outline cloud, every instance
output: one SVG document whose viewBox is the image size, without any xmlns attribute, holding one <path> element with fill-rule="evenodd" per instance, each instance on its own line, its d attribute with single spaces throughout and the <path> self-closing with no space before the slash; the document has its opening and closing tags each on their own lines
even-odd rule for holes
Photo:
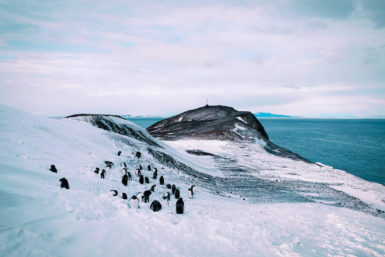
<svg viewBox="0 0 385 257">
<path fill-rule="evenodd" d="M 273 111 L 295 115 L 323 115 L 331 113 L 361 112 L 356 107 L 361 106 L 362 112 L 382 114 L 385 104 L 377 99 L 385 96 L 383 68 L 385 64 L 385 30 L 375 22 L 375 7 L 367 5 L 360 1 L 339 1 L 333 5 L 328 1 L 301 1 L 297 0 L 275 1 L 213 1 L 178 2 L 174 1 L 51 1 L 46 5 L 36 1 L 30 1 L 24 5 L 18 2 L 1 3 L 0 20 L 1 35 L 0 50 L 0 102 L 51 115 L 75 112 L 100 112 L 142 114 L 171 114 L 204 104 L 207 96 L 212 104 L 226 104 L 253 111 Z M 376 104 L 363 105 L 357 104 L 359 96 Z"/>
</svg>

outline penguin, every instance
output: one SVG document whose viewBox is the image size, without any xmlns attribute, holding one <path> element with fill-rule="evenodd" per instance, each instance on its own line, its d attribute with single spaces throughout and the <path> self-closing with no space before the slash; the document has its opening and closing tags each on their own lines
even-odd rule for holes
<svg viewBox="0 0 385 257">
<path fill-rule="evenodd" d="M 153 179 L 156 180 L 157 178 L 157 171 L 154 171 L 153 175 Z"/>
<path fill-rule="evenodd" d="M 163 176 L 160 176 L 159 180 L 159 184 L 162 185 L 164 185 L 164 180 Z"/>
<path fill-rule="evenodd" d="M 188 195 L 191 200 L 193 197 L 193 192 L 191 188 L 189 188 L 188 191 Z"/>
<path fill-rule="evenodd" d="M 171 196 L 169 192 L 168 191 L 165 195 L 168 202 L 170 201 L 170 196 Z"/>
<path fill-rule="evenodd" d="M 165 206 L 169 206 L 169 201 L 168 201 L 166 196 L 163 196 L 162 199 L 162 205 Z"/>
<path fill-rule="evenodd" d="M 57 172 L 56 166 L 52 164 L 53 165 L 51 165 L 49 170 L 54 173 L 58 173 Z"/>
<path fill-rule="evenodd" d="M 154 168 L 154 172 L 158 172 L 157 168 L 155 166 Z"/>
<path fill-rule="evenodd" d="M 122 152 L 120 151 L 118 151 L 117 155 L 120 156 Z"/>
<path fill-rule="evenodd" d="M 106 165 L 106 167 L 112 168 L 113 164 L 113 162 L 109 161 L 104 161 L 104 162 Z"/>
<path fill-rule="evenodd" d="M 121 163 L 123 164 L 124 168 L 127 168 L 127 164 L 125 162 Z"/>
<path fill-rule="evenodd" d="M 144 183 L 144 179 L 143 175 L 140 175 L 139 179 L 139 183 L 142 184 Z"/>
<path fill-rule="evenodd" d="M 118 191 L 116 190 L 110 190 L 110 191 L 112 194 L 112 196 L 117 196 L 118 195 Z"/>
<path fill-rule="evenodd" d="M 149 178 L 147 177 L 145 177 L 145 183 L 148 183 L 146 184 L 150 183 L 149 180 Z"/>
<path fill-rule="evenodd" d="M 141 157 L 141 152 L 137 151 L 139 152 L 136 152 L 136 156 L 139 160 Z"/>
<path fill-rule="evenodd" d="M 150 208 L 150 209 L 154 211 L 155 212 L 156 212 L 162 209 L 162 206 L 159 201 L 155 200 L 151 203 Z"/>
<path fill-rule="evenodd" d="M 177 189 L 175 191 L 175 199 L 179 199 L 180 197 L 180 191 L 181 190 Z"/>
<path fill-rule="evenodd" d="M 95 174 L 99 174 L 100 169 L 97 167 L 96 167 L 94 171 Z"/>
<path fill-rule="evenodd" d="M 135 174 L 138 178 L 141 174 L 141 173 L 140 169 L 136 169 Z"/>
<path fill-rule="evenodd" d="M 143 199 L 143 193 L 141 192 L 136 195 L 140 202 L 141 199 L 142 201 Z"/>
<path fill-rule="evenodd" d="M 155 190 L 156 185 L 152 185 L 151 187 L 151 191 L 154 192 Z"/>
<path fill-rule="evenodd" d="M 194 193 L 194 190 L 193 190 L 195 186 L 196 185 L 192 185 L 190 188 L 193 196 Z"/>
<path fill-rule="evenodd" d="M 127 198 L 127 194 L 126 193 L 122 193 L 122 199 L 126 200 Z"/>
<path fill-rule="evenodd" d="M 173 183 L 172 188 L 172 194 L 175 194 L 176 188 L 176 187 Z"/>
<path fill-rule="evenodd" d="M 139 201 L 137 197 L 138 196 L 133 195 L 130 200 L 129 202 L 130 206 L 131 209 L 135 209 L 139 208 Z"/>
<path fill-rule="evenodd" d="M 149 203 L 149 198 L 152 192 L 150 191 L 152 190 L 147 190 L 143 192 L 143 202 L 147 203 L 148 201 Z"/>
<path fill-rule="evenodd" d="M 148 171 L 151 171 L 151 165 L 148 165 L 147 167 Z"/>
<path fill-rule="evenodd" d="M 100 175 L 101 175 L 101 179 L 104 179 L 105 177 L 105 173 L 106 173 L 105 169 L 102 169 L 102 171 Z"/>
<path fill-rule="evenodd" d="M 182 198 L 179 198 L 176 203 L 176 213 L 179 214 L 183 214 L 184 212 L 184 203 Z"/>
<path fill-rule="evenodd" d="M 69 189 L 69 184 L 66 178 L 62 178 L 59 180 L 61 183 L 61 188 Z"/>
<path fill-rule="evenodd" d="M 131 154 L 131 159 L 134 159 L 135 157 L 135 155 L 133 151 Z"/>
<path fill-rule="evenodd" d="M 132 176 L 130 172 L 125 173 L 127 174 L 129 182 L 130 181 L 132 181 Z"/>
<path fill-rule="evenodd" d="M 139 169 L 140 171 L 143 170 L 143 169 L 142 165 L 139 165 Z"/>
<path fill-rule="evenodd" d="M 122 179 L 122 183 L 125 187 L 126 185 L 127 187 L 128 177 L 127 173 L 123 175 Z"/>
<path fill-rule="evenodd" d="M 172 188 L 171 184 L 168 184 L 166 185 L 167 189 L 171 189 Z"/>
</svg>

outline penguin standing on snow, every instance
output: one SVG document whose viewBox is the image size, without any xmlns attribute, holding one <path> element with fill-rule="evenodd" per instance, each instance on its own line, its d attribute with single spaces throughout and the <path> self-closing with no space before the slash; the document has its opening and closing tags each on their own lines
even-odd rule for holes
<svg viewBox="0 0 385 257">
<path fill-rule="evenodd" d="M 122 199 L 126 200 L 127 198 L 127 194 L 126 193 L 122 193 Z"/>
<path fill-rule="evenodd" d="M 161 176 L 160 175 L 159 182 L 160 185 L 164 185 L 164 178 L 165 177 Z"/>
<path fill-rule="evenodd" d="M 151 187 L 151 191 L 154 192 L 155 190 L 156 185 L 152 185 Z"/>
<path fill-rule="evenodd" d="M 96 167 L 94 171 L 95 174 L 99 174 L 100 169 L 97 167 Z"/>
<path fill-rule="evenodd" d="M 147 190 L 143 192 L 143 202 L 147 203 L 148 201 L 149 203 L 149 198 L 152 192 L 149 190 Z"/>
<path fill-rule="evenodd" d="M 62 178 L 59 180 L 61 183 L 61 188 L 69 189 L 69 184 L 66 178 Z"/>
<path fill-rule="evenodd" d="M 57 172 L 56 166 L 52 164 L 53 165 L 51 165 L 49 170 L 54 173 L 58 173 Z"/>
<path fill-rule="evenodd" d="M 145 183 L 147 184 L 151 183 L 149 181 L 149 178 L 147 177 L 145 177 Z"/>
<path fill-rule="evenodd" d="M 127 174 L 129 182 L 130 181 L 132 181 L 132 177 L 130 172 L 125 173 Z"/>
<path fill-rule="evenodd" d="M 139 179 L 139 183 L 142 184 L 144 183 L 144 179 L 143 175 L 140 175 Z"/>
<path fill-rule="evenodd" d="M 147 167 L 148 171 L 151 171 L 151 165 L 148 165 Z"/>
<path fill-rule="evenodd" d="M 194 194 L 194 190 L 192 189 L 196 186 L 194 185 L 192 185 L 188 190 L 188 194 L 190 199 L 192 199 Z"/>
<path fill-rule="evenodd" d="M 154 171 L 153 175 L 153 179 L 156 180 L 157 178 L 157 171 Z"/>
<path fill-rule="evenodd" d="M 118 195 L 118 191 L 116 190 L 110 190 L 112 196 L 117 196 Z"/>
<path fill-rule="evenodd" d="M 122 152 L 120 151 L 118 151 L 117 155 L 120 156 Z"/>
<path fill-rule="evenodd" d="M 127 187 L 128 177 L 127 173 L 123 175 L 122 179 L 122 183 L 125 187 L 126 185 Z"/>
<path fill-rule="evenodd" d="M 175 194 L 176 188 L 176 187 L 173 183 L 172 188 L 172 194 Z"/>
<path fill-rule="evenodd" d="M 102 171 L 100 175 L 101 175 L 101 179 L 104 179 L 105 177 L 105 173 L 106 173 L 105 169 L 102 169 Z"/>
<path fill-rule="evenodd" d="M 137 197 L 138 196 L 133 195 L 130 200 L 129 202 L 130 206 L 131 209 L 135 209 L 139 208 L 139 201 Z"/>
<path fill-rule="evenodd" d="M 180 197 L 176 203 L 176 213 L 179 214 L 183 214 L 184 212 L 184 203 L 182 198 L 181 199 Z"/>
<path fill-rule="evenodd" d="M 177 189 L 175 191 L 175 199 L 179 199 L 180 197 L 180 191 L 181 190 Z"/>
<path fill-rule="evenodd" d="M 151 203 L 150 208 L 150 209 L 154 211 L 154 212 L 158 212 L 157 211 L 161 210 L 162 206 L 159 201 L 155 200 Z"/>
</svg>

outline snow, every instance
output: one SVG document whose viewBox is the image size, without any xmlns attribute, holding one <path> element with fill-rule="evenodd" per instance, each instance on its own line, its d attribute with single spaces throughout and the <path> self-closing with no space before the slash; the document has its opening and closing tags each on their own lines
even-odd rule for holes
<svg viewBox="0 0 385 257">
<path fill-rule="evenodd" d="M 246 124 L 248 123 L 243 119 L 244 118 L 239 117 L 236 118 L 241 121 Z"/>
<path fill-rule="evenodd" d="M 315 203 L 253 203 L 239 199 L 233 195 L 226 197 L 216 195 L 197 185 L 193 199 L 187 198 L 187 181 L 174 170 L 165 167 L 165 183 L 174 183 L 180 186 L 186 209 L 185 215 L 176 215 L 174 199 L 158 213 L 153 213 L 147 204 L 141 203 L 141 209 L 129 209 L 128 201 L 109 195 L 109 189 L 127 192 L 129 196 L 144 189 L 136 180 L 134 170 L 139 163 L 156 165 L 159 171 L 162 166 L 146 152 L 146 143 L 98 129 L 85 122 L 71 119 L 54 119 L 33 115 L 4 106 L 0 106 L 0 216 L 0 256 L 210 256 L 385 256 L 385 218 L 358 211 Z M 207 156 L 193 156 L 186 153 L 185 149 L 197 149 L 218 155 L 236 158 L 240 165 L 258 167 L 254 175 L 270 179 L 289 179 L 293 177 L 306 181 L 318 181 L 332 183 L 341 190 L 356 195 L 380 208 L 384 207 L 384 187 L 357 178 L 344 172 L 269 155 L 259 144 L 250 144 L 241 153 L 238 146 L 228 142 L 213 141 L 186 140 L 160 143 L 164 150 L 200 171 L 215 175 L 224 175 L 212 158 Z M 94 167 L 100 167 L 105 160 L 113 161 L 115 165 L 103 180 L 93 172 Z M 134 180 L 125 188 L 121 183 L 121 161 L 126 161 Z M 61 189 L 58 179 L 65 176 L 71 185 L 69 190 Z M 158 199 L 166 189 L 158 185 L 152 199 Z M 142 160 L 131 159 L 131 153 L 139 149 L 143 154 Z M 47 168 L 54 163 L 58 169 L 58 174 L 52 173 Z M 116 154 L 119 150 L 123 152 L 119 158 Z"/>
</svg>

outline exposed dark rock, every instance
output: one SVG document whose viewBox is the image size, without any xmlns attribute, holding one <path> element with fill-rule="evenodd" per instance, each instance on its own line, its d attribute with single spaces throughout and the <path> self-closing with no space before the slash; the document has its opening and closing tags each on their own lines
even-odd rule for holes
<svg viewBox="0 0 385 257">
<path fill-rule="evenodd" d="M 149 133 L 155 137 L 165 140 L 177 140 L 183 138 L 213 139 L 226 140 L 243 140 L 252 141 L 256 138 L 262 138 L 268 140 L 268 136 L 262 125 L 251 112 L 240 112 L 230 107 L 222 106 L 205 106 L 200 108 L 188 111 L 164 120 L 158 122 L 148 128 L 147 129 Z M 234 124 L 236 124 L 242 129 L 235 130 Z M 243 130 L 242 128 L 249 128 Z"/>
<path fill-rule="evenodd" d="M 142 131 L 134 129 L 129 125 L 124 123 L 125 119 L 117 115 L 113 115 L 91 114 L 76 114 L 65 117 L 70 118 L 82 119 L 101 129 L 134 138 L 137 140 L 141 141 L 153 146 L 162 147 L 149 137 L 145 135 Z M 116 121 L 113 119 L 119 119 Z"/>
<path fill-rule="evenodd" d="M 200 156 L 217 156 L 211 153 L 206 152 L 199 150 L 186 150 L 187 153 Z"/>
</svg>

